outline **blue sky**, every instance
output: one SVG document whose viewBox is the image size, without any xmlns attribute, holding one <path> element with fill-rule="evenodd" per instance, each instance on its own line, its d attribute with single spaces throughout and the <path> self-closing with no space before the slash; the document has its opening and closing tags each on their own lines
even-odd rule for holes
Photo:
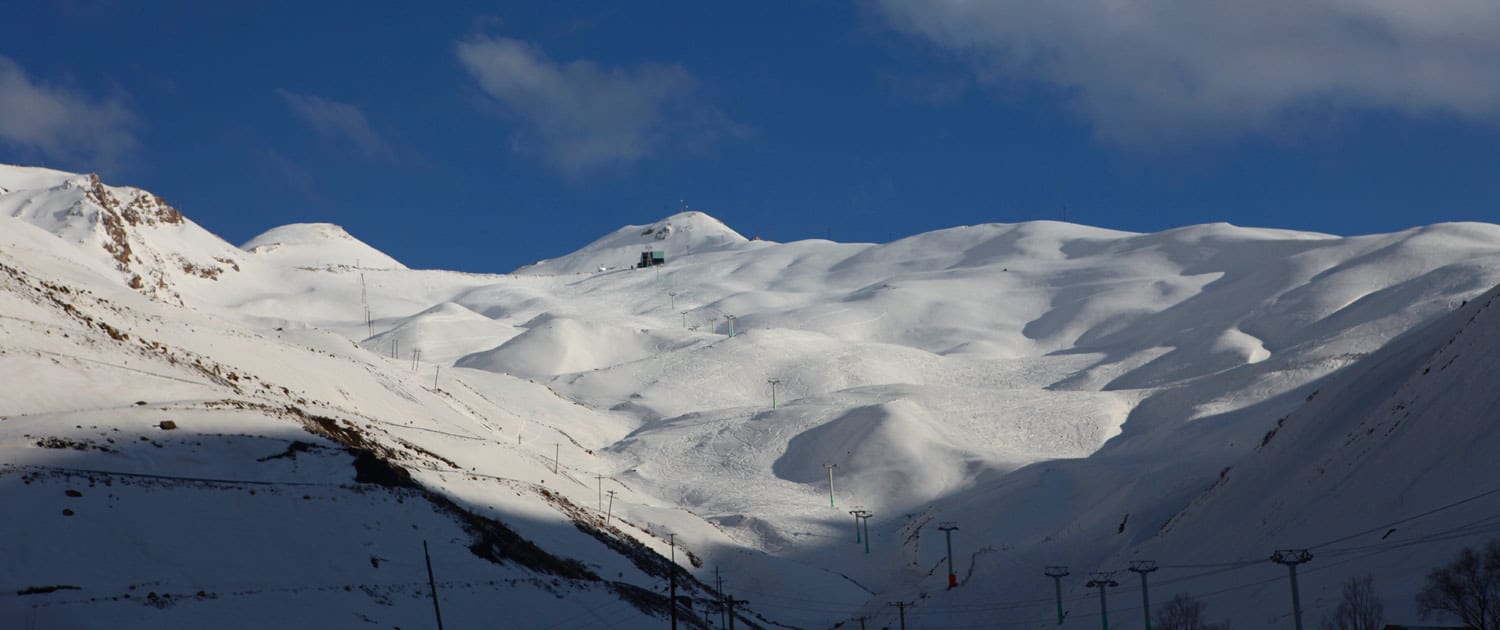
<svg viewBox="0 0 1500 630">
<path fill-rule="evenodd" d="M 110 182 L 149 188 L 233 244 L 287 222 L 332 221 L 411 266 L 497 272 L 568 252 L 624 224 L 654 222 L 686 202 L 752 237 L 876 242 L 955 225 L 1054 218 L 1140 232 L 1214 221 L 1358 235 L 1445 221 L 1495 221 L 1500 189 L 1500 4 L 1489 0 L 1269 0 L 1253 3 L 1186 2 L 873 0 L 869 2 L 556 2 L 336 3 L 67 0 L 8 7 L 0 24 L 0 161 L 100 173 Z"/>
</svg>

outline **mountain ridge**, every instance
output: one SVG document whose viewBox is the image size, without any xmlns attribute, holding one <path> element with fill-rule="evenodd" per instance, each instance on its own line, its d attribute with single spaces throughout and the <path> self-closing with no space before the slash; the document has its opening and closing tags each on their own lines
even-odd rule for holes
<svg viewBox="0 0 1500 630">
<path fill-rule="evenodd" d="M 286 622 L 274 610 L 298 610 L 309 625 L 339 625 L 354 617 L 415 626 L 427 615 L 420 589 L 369 590 L 391 580 L 381 567 L 410 569 L 411 531 L 429 532 L 459 585 L 448 595 L 458 619 L 488 619 L 496 602 L 524 605 L 539 625 L 610 619 L 629 627 L 650 627 L 665 610 L 659 590 L 675 548 L 682 571 L 707 585 L 718 565 L 766 623 L 822 628 L 861 615 L 887 619 L 886 599 L 928 596 L 929 623 L 1043 619 L 1048 611 L 1016 604 L 1014 615 L 989 602 L 1050 595 L 1051 582 L 1012 570 L 1019 563 L 1104 567 L 1181 543 L 1180 564 L 1219 559 L 1213 535 L 1262 496 L 1301 482 L 1251 476 L 1266 432 L 1290 417 L 1265 448 L 1280 453 L 1289 442 L 1344 463 L 1343 452 L 1302 417 L 1343 400 L 1387 400 L 1354 377 L 1392 361 L 1413 366 L 1482 328 L 1500 271 L 1500 226 L 1456 222 L 1358 238 L 1210 224 L 1141 235 L 1054 222 L 968 225 L 878 244 L 752 241 L 701 212 L 619 229 L 545 265 L 492 276 L 408 269 L 329 224 L 283 225 L 237 249 L 191 223 L 126 222 L 132 272 L 166 284 L 133 288 L 95 232 L 67 241 L 32 207 L 81 208 L 92 231 L 113 205 L 87 197 L 95 178 L 0 170 L 0 266 L 0 325 L 13 349 L 0 354 L 0 375 L 31 386 L 0 399 L 0 488 L 34 515 L 5 525 L 1 535 L 79 548 L 60 565 L 31 550 L 0 574 L 0 585 L 77 584 L 92 600 L 0 598 L 0 620 L 19 619 L 39 601 L 63 623 L 109 609 L 126 627 L 209 620 L 270 600 L 261 623 Z M 346 430 L 433 496 L 502 525 L 562 561 L 577 561 L 608 584 L 576 576 L 549 586 L 534 569 L 482 555 L 465 518 L 415 517 L 419 497 L 358 482 L 339 436 Z M 259 580 L 274 584 L 274 566 L 317 557 L 316 583 L 357 586 L 321 609 L 311 589 L 235 595 L 199 556 L 233 518 L 275 531 L 232 557 Z M 945 592 L 933 527 L 959 520 L 968 563 L 964 588 Z M 1264 587 L 1215 604 L 1255 628 L 1282 621 L 1251 616 L 1280 597 Z M 857 552 L 848 533 L 853 505 L 872 510 L 870 555 Z M 142 606 L 119 596 L 143 584 L 188 598 L 171 607 Z M 228 262 L 214 279 L 182 271 L 181 265 L 222 250 Z M 651 270 L 612 268 L 665 242 L 667 263 Z M 201 528 L 180 551 L 149 532 L 175 530 L 174 520 Z M 1475 436 L 1483 424 L 1427 424 L 1436 439 Z M 1336 584 L 1308 577 L 1309 605 L 1324 610 Z M 1396 471 L 1448 470 L 1430 447 Z M 364 532 L 345 541 L 277 546 L 289 535 L 329 542 L 352 527 Z M 1282 533 L 1301 526 L 1279 508 L 1263 514 Z M 107 187 L 121 220 L 138 195 Z M 216 506 L 200 516 L 172 507 L 173 496 Z M 1330 537 L 1348 523 L 1327 508 L 1318 527 Z M 122 528 L 148 552 L 119 548 L 110 527 Z M 1234 530 L 1247 552 L 1264 541 L 1252 529 Z M 1461 460 L 1474 467 L 1488 439 L 1480 435 Z M 263 519 L 311 517 L 301 532 Z M 98 565 L 105 577 L 85 580 L 68 569 Z M 1366 484 L 1355 495 L 1381 504 L 1380 487 Z M 142 473 L 167 475 L 169 485 L 136 483 Z M 1489 408 L 1483 396 L 1463 396 L 1467 410 Z M 1460 335 L 1450 329 L 1467 316 L 1481 319 Z M 1466 352 L 1466 372 L 1489 370 Z M 283 491 L 247 492 L 272 479 Z M 361 525 L 359 509 L 382 515 Z"/>
</svg>

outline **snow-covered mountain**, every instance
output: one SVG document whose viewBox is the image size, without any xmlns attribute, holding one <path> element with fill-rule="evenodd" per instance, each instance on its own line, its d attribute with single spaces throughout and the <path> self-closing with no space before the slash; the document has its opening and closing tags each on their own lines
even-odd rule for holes
<svg viewBox="0 0 1500 630">
<path fill-rule="evenodd" d="M 0 170 L 0 216 L 10 216 L 35 225 L 82 249 L 86 263 L 112 277 L 118 275 L 128 286 L 165 299 L 181 302 L 177 287 L 186 279 L 216 281 L 224 274 L 238 272 L 243 253 L 190 221 L 158 196 L 139 189 L 104 185 L 96 175 L 78 175 L 40 168 L 5 167 Z"/>
<path fill-rule="evenodd" d="M 102 618 L 119 627 L 425 625 L 433 614 L 421 544 L 431 548 L 443 616 L 457 627 L 511 617 L 521 627 L 654 627 L 664 622 L 673 555 L 688 626 L 719 625 L 713 585 L 742 600 L 739 625 L 809 627 L 895 622 L 891 601 L 918 601 L 907 619 L 936 628 L 1055 623 L 1046 565 L 1069 565 L 1069 621 L 1098 613 L 1081 577 L 1143 558 L 1161 562 L 1152 593 L 1195 592 L 1239 627 L 1285 626 L 1286 569 L 1264 560 L 1274 548 L 1313 548 L 1302 586 L 1309 620 L 1332 608 L 1342 578 L 1372 572 L 1395 620 L 1415 620 L 1410 598 L 1424 569 L 1485 536 L 1500 499 L 1479 498 L 1411 520 L 1402 520 L 1484 492 L 1495 397 L 1478 382 L 1488 372 L 1492 287 L 1500 283 L 1500 225 L 1445 224 L 1352 238 L 1214 224 L 1141 235 L 1052 222 L 963 226 L 880 245 L 749 240 L 699 211 L 623 228 L 576 251 L 499 276 L 410 269 L 331 224 L 284 225 L 235 249 L 143 190 L 105 186 L 94 176 L 0 166 L 0 373 L 13 385 L 0 400 L 0 489 L 19 515 L 0 524 L 7 548 L 0 572 L 0 625 L 85 626 Z M 939 522 L 953 521 L 959 588 L 948 590 Z M 1139 600 L 1115 595 L 1116 625 L 1139 624 Z M 855 541 L 855 506 L 869 510 L 869 553 Z M 665 251 L 666 265 L 636 270 L 641 251 Z"/>
<path fill-rule="evenodd" d="M 279 266 L 295 266 L 324 267 L 332 265 L 344 265 L 356 268 L 401 269 L 407 268 L 391 257 L 349 235 L 341 226 L 323 223 L 283 225 L 261 234 L 242 245 L 241 249 L 257 257 L 272 261 Z"/>
<path fill-rule="evenodd" d="M 667 258 L 692 255 L 695 251 L 700 254 L 714 251 L 742 249 L 760 241 L 750 241 L 715 218 L 698 211 L 684 211 L 657 222 L 645 225 L 627 225 L 601 238 L 574 252 L 557 258 L 540 261 L 522 268 L 516 273 L 541 274 L 585 273 L 629 268 L 638 264 L 641 252 L 660 252 Z"/>
</svg>

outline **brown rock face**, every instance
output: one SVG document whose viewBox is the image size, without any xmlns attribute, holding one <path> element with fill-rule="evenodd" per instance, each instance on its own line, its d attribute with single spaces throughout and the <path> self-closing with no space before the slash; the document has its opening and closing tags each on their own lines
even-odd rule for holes
<svg viewBox="0 0 1500 630">
<path fill-rule="evenodd" d="M 127 198 L 123 198 L 102 183 L 97 174 L 89 174 L 84 193 L 87 200 L 100 208 L 100 223 L 106 237 L 102 246 L 117 263 L 117 269 L 128 277 L 127 286 L 160 297 L 175 297 L 160 269 L 152 269 L 132 248 L 129 229 L 133 227 L 182 224 L 185 220 L 182 214 L 158 196 L 142 191 L 136 191 Z M 224 269 L 211 264 L 194 263 L 177 257 L 184 272 L 209 279 L 217 279 Z M 158 263 L 166 262 L 147 255 Z M 148 282 L 143 276 L 151 277 L 154 281 Z M 231 259 L 230 263 L 238 271 L 238 267 Z"/>
</svg>

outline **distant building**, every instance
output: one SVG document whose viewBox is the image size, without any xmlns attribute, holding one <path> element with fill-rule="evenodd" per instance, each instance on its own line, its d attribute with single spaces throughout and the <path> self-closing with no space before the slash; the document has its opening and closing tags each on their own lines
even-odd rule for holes
<svg viewBox="0 0 1500 630">
<path fill-rule="evenodd" d="M 640 260 L 636 267 L 643 268 L 665 264 L 665 252 L 661 250 L 642 251 Z"/>
</svg>

